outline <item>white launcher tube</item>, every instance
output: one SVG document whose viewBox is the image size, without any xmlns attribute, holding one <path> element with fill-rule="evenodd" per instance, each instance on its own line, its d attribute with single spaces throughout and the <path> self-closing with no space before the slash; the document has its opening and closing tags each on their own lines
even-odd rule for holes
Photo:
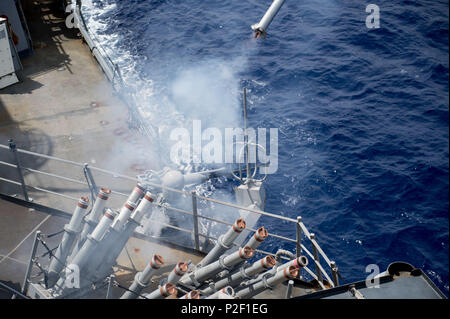
<svg viewBox="0 0 450 319">
<path fill-rule="evenodd" d="M 127 200 L 127 202 L 131 202 L 136 204 L 140 198 L 144 195 L 146 189 L 139 184 L 137 184 L 134 188 L 132 192 L 129 196 Z"/>
<path fill-rule="evenodd" d="M 267 275 L 272 276 L 278 272 L 288 267 L 293 266 L 298 269 L 299 269 L 308 265 L 308 258 L 305 256 L 299 256 L 299 257 L 273 268 L 271 270 L 261 274 L 255 279 L 250 281 L 251 285 L 252 284 L 261 280 L 263 276 Z"/>
<path fill-rule="evenodd" d="M 269 234 L 267 230 L 263 227 L 262 227 L 258 229 L 257 230 L 254 234 L 250 239 L 246 245 L 254 249 L 255 249 L 260 246 L 261 243 L 267 238 Z"/>
<path fill-rule="evenodd" d="M 188 266 L 187 263 L 183 262 L 179 262 L 174 268 L 169 275 L 168 278 L 167 282 L 173 284 L 177 284 L 180 279 L 187 271 L 188 270 Z"/>
<path fill-rule="evenodd" d="M 110 193 L 111 195 L 111 190 L 109 189 L 104 188 L 100 188 L 98 195 L 91 212 L 86 220 L 91 221 L 97 223 L 99 220 L 103 212 L 103 210 L 106 204 L 106 202 L 109 198 Z"/>
<path fill-rule="evenodd" d="M 59 277 L 59 273 L 61 272 L 65 265 L 66 260 L 70 253 L 73 245 L 76 239 L 76 235 L 80 230 L 83 217 L 89 204 L 89 199 L 86 197 L 81 197 L 71 218 L 69 224 L 66 224 L 64 228 L 64 234 L 60 244 L 51 260 L 48 270 L 48 278 L 47 282 L 48 288 L 54 286 L 57 281 Z"/>
<path fill-rule="evenodd" d="M 168 297 L 172 295 L 176 295 L 177 294 L 177 290 L 175 286 L 175 285 L 168 283 L 163 286 L 159 286 L 159 288 L 152 292 L 144 296 L 148 299 L 162 299 Z"/>
<path fill-rule="evenodd" d="M 261 35 L 265 36 L 266 32 L 267 29 L 281 8 L 285 1 L 286 0 L 274 0 L 273 2 L 260 21 L 260 22 L 251 26 L 252 30 L 256 32 L 255 36 L 257 37 Z"/>
<path fill-rule="evenodd" d="M 70 221 L 68 227 L 73 230 L 78 232 L 82 222 L 84 215 L 89 204 L 89 199 L 86 197 L 81 197 L 73 213 Z"/>
<path fill-rule="evenodd" d="M 88 236 L 86 241 L 82 247 L 76 255 L 71 263 L 77 265 L 80 272 L 80 276 L 84 277 L 83 276 L 82 270 L 86 267 L 95 251 L 100 241 L 105 234 L 117 214 L 117 213 L 109 209 L 108 209 L 94 230 L 92 234 Z M 57 286 L 66 290 L 64 283 L 65 279 L 61 277 L 57 282 Z"/>
<path fill-rule="evenodd" d="M 276 263 L 275 259 L 271 256 L 267 256 L 257 261 L 247 268 L 243 269 L 239 269 L 230 275 L 214 283 L 212 287 L 208 287 L 202 291 L 203 294 L 208 295 L 212 294 L 216 290 L 221 289 L 227 286 L 233 287 L 239 284 L 243 279 L 250 278 L 264 271 L 273 267 Z"/>
<path fill-rule="evenodd" d="M 144 288 L 148 287 L 151 281 L 151 278 L 155 271 L 159 269 L 164 263 L 163 258 L 159 255 L 155 254 L 142 272 L 138 272 L 135 277 L 135 279 L 129 289 L 131 291 L 126 291 L 121 297 L 121 299 L 136 299 L 141 293 Z"/>
<path fill-rule="evenodd" d="M 210 278 L 215 275 L 221 271 L 238 263 L 243 260 L 251 258 L 254 254 L 254 250 L 250 247 L 245 247 L 240 249 L 234 253 L 227 256 L 221 258 L 215 262 L 206 266 L 197 269 L 194 273 L 190 275 L 188 274 L 183 277 L 181 281 L 183 284 L 190 285 L 194 284 L 196 286 L 205 280 Z"/>
<path fill-rule="evenodd" d="M 84 243 L 86 239 L 88 234 L 90 234 L 95 227 L 99 221 L 101 215 L 111 192 L 111 190 L 105 188 L 101 188 L 96 199 L 92 209 L 88 216 L 85 220 L 84 226 L 79 239 L 77 243 L 72 252 L 71 256 L 75 256 L 78 251 Z"/>
<path fill-rule="evenodd" d="M 299 256 L 299 257 L 290 261 L 286 263 L 282 264 L 275 269 L 274 268 L 273 272 L 277 272 L 291 266 L 293 266 L 298 269 L 304 267 L 308 265 L 308 258 L 305 256 Z"/>
<path fill-rule="evenodd" d="M 117 231 L 121 231 L 126 222 L 131 215 L 133 211 L 136 207 L 135 203 L 131 201 L 127 201 L 122 207 L 117 218 L 114 221 L 111 227 L 115 229 Z"/>
<path fill-rule="evenodd" d="M 98 242 L 100 241 L 106 232 L 113 222 L 115 217 L 116 215 L 117 217 L 117 213 L 110 209 L 108 209 L 94 230 L 91 235 L 92 239 L 93 239 Z"/>
<path fill-rule="evenodd" d="M 213 248 L 203 259 L 200 263 L 202 267 L 204 267 L 212 262 L 216 260 L 225 252 L 232 247 L 234 241 L 245 228 L 246 224 L 243 218 L 238 218 L 229 230 L 225 234 L 220 236 L 216 244 Z"/>
<path fill-rule="evenodd" d="M 155 200 L 156 196 L 149 192 L 147 192 L 144 197 L 140 202 L 139 204 L 132 214 L 131 217 L 133 219 L 137 222 L 140 223 L 140 222 L 144 215 L 145 215 L 150 211 L 151 205 Z"/>
<path fill-rule="evenodd" d="M 149 213 L 154 196 L 148 191 L 144 198 L 140 202 L 138 206 L 133 212 L 131 216 L 125 224 L 123 229 L 120 233 L 116 231 L 110 242 L 114 242 L 115 243 L 113 247 L 107 251 L 103 252 L 102 263 L 99 269 L 97 273 L 100 277 L 107 274 L 110 270 L 125 245 L 136 228 L 139 224 L 143 216 Z"/>
<path fill-rule="evenodd" d="M 162 256 L 155 254 L 154 254 L 151 260 L 144 270 L 143 269 L 142 274 L 140 278 L 142 283 L 147 284 L 150 282 L 152 276 L 156 270 L 160 269 L 160 267 L 164 264 L 164 260 Z"/>
<path fill-rule="evenodd" d="M 250 298 L 260 293 L 269 288 L 272 288 L 281 283 L 287 280 L 295 278 L 298 274 L 298 270 L 295 266 L 291 266 L 277 272 L 274 276 L 264 280 L 264 279 L 237 292 L 237 296 L 241 298 Z"/>
</svg>

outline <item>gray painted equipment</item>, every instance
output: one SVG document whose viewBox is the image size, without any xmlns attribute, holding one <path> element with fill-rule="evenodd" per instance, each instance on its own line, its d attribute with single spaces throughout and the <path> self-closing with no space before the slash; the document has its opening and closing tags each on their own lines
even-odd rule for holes
<svg viewBox="0 0 450 319">
<path fill-rule="evenodd" d="M 251 258 L 254 254 L 254 250 L 250 247 L 246 246 L 246 247 L 240 249 L 234 253 L 227 256 L 222 256 L 215 262 L 200 268 L 189 274 L 186 274 L 181 280 L 182 284 L 189 285 L 200 286 L 203 281 L 210 278 L 225 269 L 229 269 L 229 268 L 243 260 Z"/>
<path fill-rule="evenodd" d="M 206 295 L 209 295 L 213 293 L 217 290 L 221 289 L 227 286 L 234 287 L 239 284 L 242 280 L 249 279 L 258 274 L 274 266 L 275 264 L 275 259 L 271 256 L 267 256 L 257 261 L 250 266 L 246 268 L 242 268 L 237 270 L 231 274 L 228 275 L 224 278 L 212 284 L 208 287 L 202 290 L 201 292 Z"/>
<path fill-rule="evenodd" d="M 78 266 L 80 274 L 83 278 L 83 269 L 85 269 L 87 265 L 90 261 L 97 248 L 97 247 L 104 236 L 109 227 L 112 223 L 117 213 L 109 209 L 108 209 L 94 230 L 92 234 L 88 235 L 86 241 L 71 263 Z M 63 288 L 63 277 L 57 282 L 58 287 Z"/>
<path fill-rule="evenodd" d="M 257 229 L 253 236 L 250 239 L 246 245 L 254 249 L 258 248 L 263 241 L 268 237 L 268 231 L 263 227 L 259 227 L 261 228 Z"/>
<path fill-rule="evenodd" d="M 177 294 L 177 290 L 175 286 L 172 284 L 168 283 L 160 287 L 151 293 L 144 295 L 145 298 L 150 299 L 162 299 L 168 297 L 172 295 L 176 295 Z"/>
<path fill-rule="evenodd" d="M 245 246 L 248 246 L 254 249 L 257 249 L 263 241 L 267 238 L 269 234 L 267 230 L 263 227 L 258 228 L 253 235 L 249 240 Z M 243 261 L 235 265 L 235 269 L 241 266 L 246 261 Z"/>
<path fill-rule="evenodd" d="M 129 291 L 126 291 L 121 297 L 121 299 L 136 299 L 141 293 L 143 289 L 147 287 L 151 282 L 151 278 L 155 271 L 159 269 L 164 263 L 163 258 L 159 255 L 155 254 L 151 260 L 143 271 L 136 274 L 133 284 L 130 286 Z"/>
<path fill-rule="evenodd" d="M 151 204 L 154 200 L 155 197 L 149 192 L 147 192 L 124 226 L 120 232 L 112 226 L 107 237 L 103 242 L 102 246 L 105 248 L 99 253 L 103 255 L 96 264 L 92 263 L 91 269 L 95 270 L 95 274 L 94 278 L 98 279 L 108 275 L 116 261 L 117 258 L 136 228 L 138 227 L 143 216 L 149 213 L 151 208 Z"/>
<path fill-rule="evenodd" d="M 202 267 L 204 267 L 214 261 L 220 256 L 224 253 L 231 248 L 234 241 L 245 228 L 246 226 L 244 219 L 240 218 L 235 221 L 235 222 L 229 230 L 225 234 L 220 236 L 216 244 L 213 248 L 204 258 L 200 263 Z"/>
<path fill-rule="evenodd" d="M 80 278 L 80 282 L 85 281 L 85 275 L 84 271 L 86 267 L 89 263 L 97 248 L 99 243 L 105 234 L 108 228 L 113 221 L 117 213 L 109 209 L 108 209 L 94 230 L 93 233 L 87 236 L 87 240 L 71 262 L 70 266 L 74 267 L 78 267 Z M 66 276 L 61 275 L 55 286 L 55 294 L 63 295 L 71 289 L 65 286 Z"/>
<path fill-rule="evenodd" d="M 129 196 L 127 200 L 127 202 L 137 203 L 137 202 L 145 193 L 145 188 L 138 183 L 134 188 L 132 192 Z"/>
<path fill-rule="evenodd" d="M 260 281 L 265 277 L 273 276 L 274 275 L 278 272 L 288 267 L 293 266 L 298 269 L 302 268 L 308 265 L 308 258 L 305 256 L 300 256 L 296 258 L 283 264 L 279 264 L 270 270 L 261 274 L 256 278 L 249 281 L 247 284 L 252 284 L 256 282 Z"/>
<path fill-rule="evenodd" d="M 72 257 L 74 257 L 82 246 L 86 240 L 88 234 L 90 234 L 97 225 L 105 207 L 107 201 L 111 192 L 111 190 L 105 188 L 101 188 L 96 199 L 92 209 L 88 216 L 85 218 L 85 222 L 80 237 L 75 246 L 72 252 Z"/>
<path fill-rule="evenodd" d="M 179 262 L 174 268 L 169 275 L 167 281 L 169 283 L 176 284 L 185 273 L 187 272 L 188 268 L 188 264 L 184 262 Z"/>
<path fill-rule="evenodd" d="M 119 232 L 122 231 L 124 226 L 128 219 L 129 218 L 136 207 L 136 206 L 135 202 L 131 201 L 127 201 L 122 207 L 117 218 L 116 218 L 111 226 L 114 229 Z"/>
<path fill-rule="evenodd" d="M 20 80 L 17 78 L 16 71 L 21 70 L 22 68 L 18 54 L 11 38 L 10 31 L 9 23 L 5 18 L 0 18 L 0 89 L 16 83 Z"/>
<path fill-rule="evenodd" d="M 59 273 L 62 271 L 65 266 L 66 260 L 71 251 L 77 235 L 81 229 L 81 223 L 87 208 L 89 204 L 89 199 L 86 197 L 82 197 L 79 201 L 73 213 L 69 223 L 65 225 L 64 230 L 64 234 L 60 244 L 51 260 L 50 265 L 48 269 L 47 280 L 47 288 L 53 287 L 56 283 L 59 277 Z"/>
<path fill-rule="evenodd" d="M 268 278 L 264 278 L 260 281 L 253 284 L 237 292 L 237 296 L 241 298 L 250 298 L 257 295 L 267 289 L 270 289 L 283 282 L 287 280 L 295 278 L 298 274 L 298 270 L 295 266 L 291 266 L 279 271 L 272 277 Z"/>
<path fill-rule="evenodd" d="M 21 0 L 0 0 L 0 15 L 6 15 L 8 18 L 8 22 L 10 25 L 10 29 L 14 34 L 17 42 L 14 46 L 18 53 L 33 53 L 33 48 L 28 26 L 22 9 Z"/>
</svg>

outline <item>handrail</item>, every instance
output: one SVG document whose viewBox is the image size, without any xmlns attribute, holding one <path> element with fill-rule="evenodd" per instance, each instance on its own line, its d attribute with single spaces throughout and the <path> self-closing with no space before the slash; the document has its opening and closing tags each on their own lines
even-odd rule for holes
<svg viewBox="0 0 450 319">
<path fill-rule="evenodd" d="M 322 257 L 332 270 L 332 263 L 301 220 L 301 218 L 298 220 L 238 205 L 199 195 L 194 192 L 190 193 L 182 190 L 176 189 L 153 183 L 148 183 L 149 185 L 159 189 L 174 192 L 183 195 L 213 203 L 251 212 L 264 216 L 295 223 L 301 230 L 313 247 L 314 255 L 304 245 L 299 242 L 302 238 L 293 239 L 280 235 L 269 233 L 269 236 L 289 242 L 297 243 L 301 250 L 305 251 L 309 257 L 313 260 L 316 267 L 316 275 L 312 277 L 318 281 L 320 286 L 324 287 L 322 283 L 318 280 L 324 275 L 332 288 L 335 285 L 325 270 L 321 265 L 319 260 L 315 258 L 315 254 Z M 90 186 L 85 182 L 59 175 L 25 167 L 21 167 L 19 162 L 15 164 L 0 161 L 0 165 L 17 168 L 19 171 L 26 170 L 32 173 L 41 174 L 51 177 L 87 186 Z M 78 167 L 85 168 L 86 164 L 80 163 L 30 151 L 14 148 L 17 153 L 43 158 Z M 79 200 L 71 196 L 52 191 L 38 186 L 27 185 L 23 185 L 19 182 L 0 177 L 0 180 L 24 187 L 24 186 L 39 191 L 66 198 L 75 201 Z M 100 168 L 89 166 L 89 169 L 109 175 L 115 178 L 120 178 L 135 182 L 138 182 L 137 178 L 132 177 Z M 165 204 L 155 203 L 156 206 L 188 215 L 193 216 L 195 213 Z M 175 225 L 163 224 L 167 227 L 199 236 L 210 239 L 215 239 L 213 237 L 199 233 L 195 234 L 190 230 L 174 226 Z M 196 218 L 200 218 L 231 226 L 231 223 L 218 219 L 206 216 L 200 214 L 196 214 Z M 124 197 L 129 195 L 112 190 L 112 193 Z M 10 146 L 0 144 L 0 149 L 11 150 Z M 251 228 L 247 228 L 248 231 L 255 232 L 256 230 Z M 313 274 L 311 270 L 305 269 L 311 275 Z"/>
</svg>

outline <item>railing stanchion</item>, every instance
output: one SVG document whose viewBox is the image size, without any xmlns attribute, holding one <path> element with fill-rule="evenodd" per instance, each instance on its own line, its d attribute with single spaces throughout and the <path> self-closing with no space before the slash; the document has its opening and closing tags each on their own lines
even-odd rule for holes
<svg viewBox="0 0 450 319">
<path fill-rule="evenodd" d="M 285 299 L 290 299 L 292 295 L 292 293 L 294 282 L 293 280 L 289 280 L 288 283 L 286 292 Z"/>
<path fill-rule="evenodd" d="M 297 258 L 301 256 L 302 249 L 301 245 L 302 239 L 302 227 L 301 229 L 302 217 L 300 216 L 297 217 L 296 228 L 296 256 Z M 300 270 L 298 273 L 298 277 L 299 279 L 303 278 L 301 276 Z"/>
<path fill-rule="evenodd" d="M 320 264 L 319 254 L 316 246 L 314 242 L 312 241 L 316 238 L 314 233 L 311 233 L 310 235 L 310 239 L 312 244 L 313 254 L 315 262 L 315 268 L 317 277 L 319 282 L 323 283 L 323 279 L 321 271 L 318 265 L 319 264 Z"/>
<path fill-rule="evenodd" d="M 195 248 L 198 252 L 200 250 L 199 241 L 198 222 L 198 218 L 197 201 L 196 192 L 194 191 L 191 192 L 192 198 L 192 208 L 193 216 L 194 232 L 194 236 Z"/>
<path fill-rule="evenodd" d="M 29 282 L 29 278 L 31 274 L 32 269 L 35 256 L 37 248 L 37 246 L 40 240 L 41 235 L 41 231 L 36 231 L 33 244 L 31 251 L 30 257 L 27 268 L 24 280 L 22 287 L 22 294 L 26 295 L 27 289 L 28 291 Z"/>
<path fill-rule="evenodd" d="M 330 263 L 332 275 L 333 282 L 335 287 L 339 286 L 338 273 L 338 267 L 337 267 L 335 262 L 333 261 L 330 262 Z"/>
<path fill-rule="evenodd" d="M 302 248 L 301 249 L 302 233 L 301 225 L 302 221 L 302 217 L 300 216 L 297 217 L 296 230 L 296 256 L 297 258 L 300 257 Z"/>
<path fill-rule="evenodd" d="M 9 142 L 9 147 L 11 152 L 13 153 L 15 162 L 16 164 L 19 177 L 23 194 L 24 197 L 26 201 L 30 201 L 30 199 L 28 196 L 27 189 L 26 191 L 26 186 L 23 175 L 22 170 L 20 163 L 19 154 L 18 156 L 16 145 L 12 139 L 11 139 L 7 142 Z"/>
<path fill-rule="evenodd" d="M 91 192 L 93 192 L 93 200 L 95 200 L 95 197 L 99 190 L 96 184 L 90 168 L 89 167 L 87 163 L 86 162 L 83 166 L 84 173 L 85 173 L 87 178 L 88 186 L 89 187 Z M 92 190 L 91 187 L 89 185 L 89 182 L 92 186 Z"/>
<path fill-rule="evenodd" d="M 112 299 L 112 291 L 115 279 L 115 277 L 114 275 L 110 275 L 108 278 L 108 284 L 106 296 L 105 298 L 108 299 Z"/>
</svg>

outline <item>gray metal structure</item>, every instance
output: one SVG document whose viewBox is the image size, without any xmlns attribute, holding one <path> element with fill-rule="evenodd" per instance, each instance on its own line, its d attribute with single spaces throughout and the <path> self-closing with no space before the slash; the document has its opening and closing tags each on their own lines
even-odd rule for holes
<svg viewBox="0 0 450 319">
<path fill-rule="evenodd" d="M 51 260 L 47 275 L 47 288 L 53 287 L 56 283 L 59 277 L 59 273 L 65 268 L 67 258 L 72 250 L 72 248 L 77 236 L 81 230 L 82 220 L 84 216 L 86 210 L 89 204 L 89 199 L 83 196 L 79 201 L 73 213 L 69 223 L 65 225 L 64 230 L 64 234 L 60 244 L 57 249 Z"/>
<path fill-rule="evenodd" d="M 302 234 L 309 237 L 309 232 L 301 220 L 292 219 L 263 211 L 250 206 L 246 207 L 231 203 L 225 202 L 166 186 L 151 183 L 152 189 L 169 192 L 174 196 L 185 196 L 193 198 L 197 205 L 193 205 L 191 213 L 184 209 L 173 207 L 164 202 L 155 201 L 156 195 L 147 192 L 147 200 L 141 199 L 124 226 L 120 240 L 115 241 L 117 245 L 113 248 L 114 252 L 108 253 L 108 260 L 102 259 L 102 263 L 100 269 L 96 269 L 95 273 L 90 273 L 90 281 L 86 281 L 88 285 L 93 279 L 107 278 L 112 272 L 112 268 L 118 255 L 123 248 L 128 239 L 132 235 L 143 216 L 142 212 L 154 206 L 172 210 L 177 213 L 189 216 L 196 222 L 203 219 L 231 226 L 229 231 L 223 235 L 221 242 L 216 238 L 201 233 L 199 227 L 193 229 L 185 229 L 169 224 L 161 224 L 163 227 L 191 234 L 193 238 L 201 238 L 216 240 L 219 247 L 206 253 L 217 256 L 210 261 L 217 261 L 222 254 L 228 252 L 220 243 L 229 245 L 227 248 L 231 250 L 237 247 L 236 238 L 245 230 L 253 232 L 252 237 L 246 243 L 256 248 L 255 253 L 266 255 L 275 255 L 263 250 L 258 249 L 261 242 L 255 239 L 263 239 L 272 237 L 282 241 L 297 243 L 297 246 L 313 260 L 313 255 L 306 246 L 307 240 L 300 243 L 298 238 L 291 239 L 277 234 L 269 233 L 264 229 L 253 229 L 246 226 L 243 221 L 237 221 L 232 224 L 222 220 L 205 216 L 201 214 L 201 207 L 198 206 L 199 201 L 206 204 L 210 203 L 215 205 L 231 207 L 243 212 L 248 212 L 256 215 L 291 223 L 296 227 L 302 230 Z M 66 182 L 72 182 L 78 185 L 86 185 L 86 191 L 90 192 L 86 183 L 66 177 L 25 167 L 20 164 L 20 157 L 22 154 L 34 157 L 42 157 L 48 160 L 59 162 L 77 167 L 82 170 L 86 167 L 84 164 L 61 159 L 46 155 L 43 155 L 20 149 L 16 149 L 17 157 L 13 157 L 13 162 L 14 163 L 0 162 L 0 165 L 4 165 L 9 166 L 18 170 L 33 174 L 43 174 L 52 178 L 64 180 Z M 1 180 L 10 183 L 35 191 L 42 192 L 55 196 L 59 196 L 65 200 L 78 202 L 78 199 L 62 194 L 47 190 L 42 187 L 29 184 L 25 184 L 25 180 L 18 182 L 13 181 L 0 177 Z M 93 178 L 100 174 L 114 178 L 114 184 L 117 184 L 116 178 L 137 182 L 139 181 L 135 178 L 129 177 L 92 166 L 89 167 L 92 172 Z M 130 195 L 119 192 L 112 189 L 108 196 L 122 197 L 129 201 Z M 328 265 L 328 259 L 316 242 L 314 242 L 319 254 Z M 317 279 L 317 275 L 307 267 L 302 268 L 312 277 Z M 33 287 L 33 291 L 36 291 L 42 295 L 48 295 L 39 288 Z M 86 240 L 85 245 L 90 241 L 92 246 L 98 247 L 99 243 L 95 243 L 91 240 Z M 69 262 L 74 263 L 75 259 L 78 258 L 77 263 L 81 257 L 72 256 Z M 92 268 L 93 263 L 88 263 L 84 270 Z M 0 144 L 0 149 L 9 150 L 9 147 Z M 105 254 L 105 250 L 91 255 L 92 256 Z M 106 229 L 103 235 L 110 233 L 111 228 L 108 226 L 110 230 Z M 203 246 L 199 246 L 199 251 L 205 252 Z M 325 268 L 320 266 L 319 270 L 325 272 Z M 328 275 L 323 274 L 325 279 Z M 34 204 L 29 202 L 29 205 Z M 196 248 L 195 243 L 193 248 Z"/>
<path fill-rule="evenodd" d="M 148 287 L 151 281 L 151 278 L 155 271 L 159 269 L 164 263 L 164 259 L 159 255 L 155 254 L 152 259 L 147 265 L 145 269 L 141 272 L 136 273 L 136 275 L 132 285 L 128 288 L 130 289 L 124 293 L 121 297 L 121 299 L 135 299 L 139 297 L 141 293 L 144 288 Z"/>
<path fill-rule="evenodd" d="M 264 290 L 272 288 L 280 283 L 297 277 L 298 273 L 298 269 L 294 266 L 290 266 L 279 271 L 273 276 L 266 279 L 265 277 L 261 280 L 237 292 L 236 295 L 241 298 L 250 298 L 264 291 Z"/>
</svg>

